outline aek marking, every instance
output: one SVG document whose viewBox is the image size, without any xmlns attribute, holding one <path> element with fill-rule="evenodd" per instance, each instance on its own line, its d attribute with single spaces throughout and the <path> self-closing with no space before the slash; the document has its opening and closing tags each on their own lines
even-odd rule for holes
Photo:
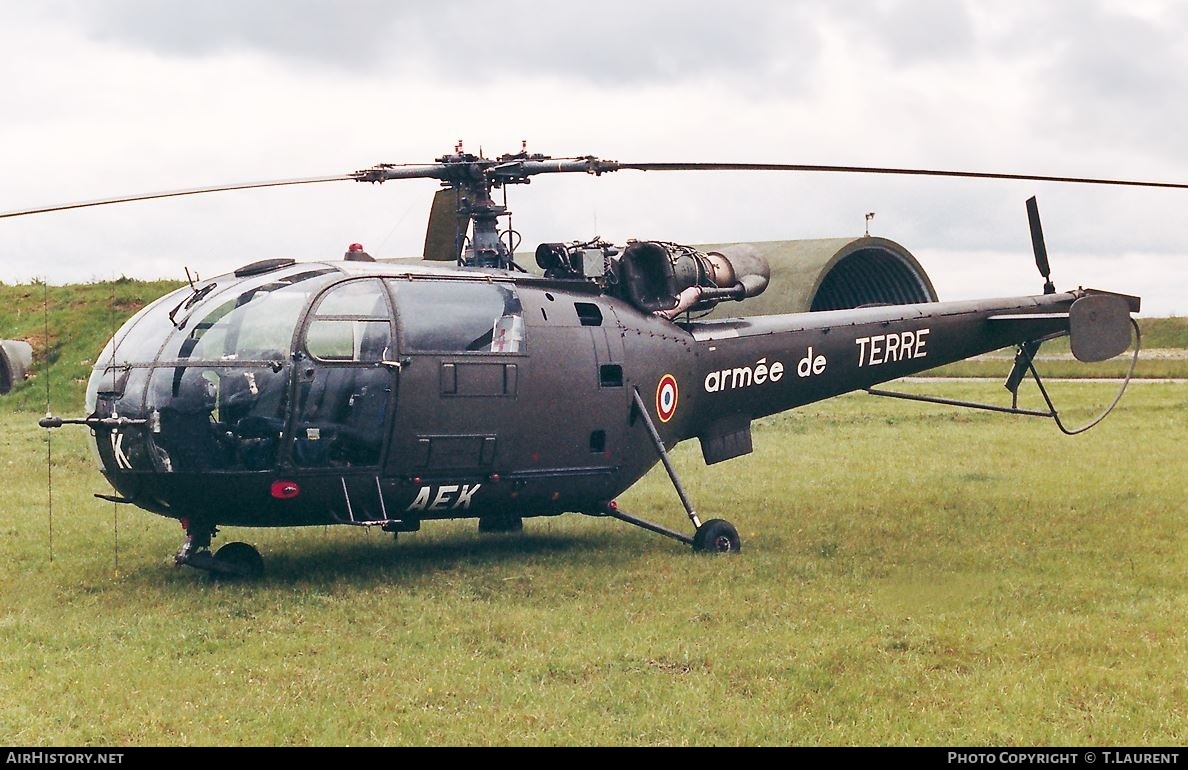
<svg viewBox="0 0 1188 770">
<path fill-rule="evenodd" d="M 474 495 L 478 492 L 483 484 L 479 483 L 474 485 L 460 484 L 455 484 L 435 486 L 422 486 L 413 502 L 404 510 L 408 511 L 421 510 L 425 511 L 462 510 L 468 509 Z"/>
</svg>

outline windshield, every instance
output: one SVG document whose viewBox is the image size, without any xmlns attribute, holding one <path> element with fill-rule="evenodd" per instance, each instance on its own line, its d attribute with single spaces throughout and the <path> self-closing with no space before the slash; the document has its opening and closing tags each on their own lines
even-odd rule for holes
<svg viewBox="0 0 1188 770">
<path fill-rule="evenodd" d="M 107 368 L 124 366 L 134 362 L 149 362 L 155 359 L 165 337 L 165 331 L 170 324 L 169 313 L 194 292 L 187 286 L 159 298 L 143 308 L 127 321 L 108 343 L 95 361 L 94 368 L 101 372 Z"/>
<path fill-rule="evenodd" d="M 240 360 L 274 360 L 287 357 L 298 320 L 309 298 L 339 273 L 328 267 L 295 266 L 289 269 L 243 279 L 228 275 L 177 290 L 156 300 L 141 310 L 125 323 L 95 360 L 94 369 L 101 374 L 115 368 L 151 364 L 158 360 L 201 359 L 221 361 Z"/>
<path fill-rule="evenodd" d="M 262 280 L 243 282 L 213 296 L 181 322 L 181 328 L 175 331 L 161 352 L 160 360 L 242 361 L 286 359 L 301 315 L 311 296 L 338 273 L 328 267 L 278 276 L 270 275 Z"/>
</svg>

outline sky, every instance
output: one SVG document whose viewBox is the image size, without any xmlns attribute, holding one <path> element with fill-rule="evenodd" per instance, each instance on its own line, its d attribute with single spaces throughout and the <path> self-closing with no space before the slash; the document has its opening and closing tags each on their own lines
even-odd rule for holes
<svg viewBox="0 0 1188 770">
<path fill-rule="evenodd" d="M 233 183 L 344 174 L 379 163 L 427 163 L 462 143 L 465 151 L 492 156 L 526 149 L 555 157 L 594 156 L 626 162 L 755 162 L 924 168 L 1188 183 L 1188 4 L 1172 0 L 770 0 L 561 3 L 526 0 L 413 2 L 394 0 L 0 1 L 0 212 L 134 194 Z M 1084 286 L 1141 295 L 1144 316 L 1188 315 L 1188 190 L 819 173 L 623 171 L 599 177 L 552 174 L 508 191 L 513 225 L 528 246 L 551 241 L 653 239 L 691 244 L 859 236 L 866 230 L 905 246 L 922 263 L 943 300 L 1039 293 L 1043 286 L 1032 257 L 1024 200 L 1037 196 L 1055 285 L 1061 290 Z M 113 279 L 212 276 L 262 258 L 336 259 L 355 241 L 377 257 L 419 256 L 435 181 L 422 179 L 372 185 L 352 181 L 211 194 L 0 219 L 0 281 L 67 283 Z"/>
</svg>

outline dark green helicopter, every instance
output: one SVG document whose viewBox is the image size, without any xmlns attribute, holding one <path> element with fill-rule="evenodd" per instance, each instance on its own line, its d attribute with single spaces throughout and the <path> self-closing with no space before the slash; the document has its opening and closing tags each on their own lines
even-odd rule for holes
<svg viewBox="0 0 1188 770">
<path fill-rule="evenodd" d="M 263 570 L 260 554 L 247 543 L 231 543 L 211 552 L 218 526 L 269 527 L 342 524 L 411 533 L 428 520 L 475 518 L 481 531 L 518 530 L 524 518 L 574 512 L 613 517 L 710 552 L 738 552 L 740 537 L 730 522 L 698 516 L 668 458 L 680 441 L 698 438 L 707 465 L 751 453 L 753 420 L 847 392 L 872 389 L 875 385 L 1014 344 L 1018 352 L 1006 386 L 1014 395 L 1035 354 L 1042 341 L 1067 334 L 1080 361 L 1104 360 L 1137 346 L 1139 298 L 1092 289 L 1057 292 L 1052 283 L 1034 198 L 1027 202 L 1036 261 L 1045 282 L 1043 294 L 986 300 L 900 304 L 722 319 L 704 317 L 717 304 L 757 297 L 772 279 L 765 260 L 745 243 L 709 251 L 664 241 L 542 243 L 535 251 L 538 273 L 515 264 L 515 234 L 498 226 L 509 210 L 492 199 L 492 191 L 548 173 L 735 170 L 881 173 L 1180 187 L 1176 184 L 970 172 L 772 164 L 622 163 L 590 157 L 556 159 L 523 151 L 494 159 L 463 153 L 460 147 L 427 165 L 381 165 L 348 175 L 204 188 L 37 209 L 43 211 L 231 189 L 349 180 L 374 182 L 429 177 L 442 183 L 432 207 L 424 262 L 263 260 L 161 297 L 126 322 L 98 357 L 87 389 L 85 418 L 44 417 L 41 426 L 87 425 L 104 475 L 117 494 L 99 496 L 180 520 L 188 534 L 175 562 L 222 574 L 253 575 Z M 659 462 L 663 463 L 694 528 L 689 536 L 620 510 L 614 500 Z M 937 399 L 943 403 L 1052 417 L 1068 433 L 1049 399 L 1047 411 L 1022 411 L 1013 397 L 1009 408 Z"/>
</svg>

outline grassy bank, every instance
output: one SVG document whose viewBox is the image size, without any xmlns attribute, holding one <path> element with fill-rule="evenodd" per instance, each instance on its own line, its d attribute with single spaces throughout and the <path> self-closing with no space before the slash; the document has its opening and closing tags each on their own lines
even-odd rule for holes
<svg viewBox="0 0 1188 770">
<path fill-rule="evenodd" d="M 27 340 L 33 345 L 34 363 L 30 379 L 18 384 L 5 400 L 10 407 L 38 411 L 45 410 L 47 370 L 51 385 L 51 402 L 56 413 L 73 414 L 81 411 L 85 385 L 94 361 L 115 329 L 147 303 L 185 284 L 177 281 L 144 281 L 121 279 L 108 282 L 47 287 L 42 284 L 0 285 L 0 338 Z M 1140 378 L 1188 378 L 1188 318 L 1140 318 L 1144 350 L 1165 352 L 1141 356 L 1134 374 Z M 1098 364 L 1088 365 L 1073 361 L 1040 362 L 1040 370 L 1045 376 L 1068 377 L 1121 377 L 1129 367 L 1129 358 L 1125 356 Z M 1009 349 L 995 359 L 962 362 L 927 372 L 926 376 L 954 376 L 1005 377 L 1010 368 Z M 1044 344 L 1044 354 L 1069 352 L 1066 340 L 1057 340 Z M 46 312 L 48 298 L 48 336 Z"/>
<path fill-rule="evenodd" d="M 174 281 L 144 281 L 120 279 L 113 281 L 48 287 L 44 284 L 0 284 L 0 338 L 26 340 L 33 347 L 33 365 L 30 378 L 4 397 L 6 406 L 21 409 L 44 410 L 46 403 L 46 379 L 48 370 L 51 401 L 56 411 L 73 414 L 81 411 L 86 382 L 95 359 L 115 330 L 146 304 L 184 284 Z"/>
</svg>

